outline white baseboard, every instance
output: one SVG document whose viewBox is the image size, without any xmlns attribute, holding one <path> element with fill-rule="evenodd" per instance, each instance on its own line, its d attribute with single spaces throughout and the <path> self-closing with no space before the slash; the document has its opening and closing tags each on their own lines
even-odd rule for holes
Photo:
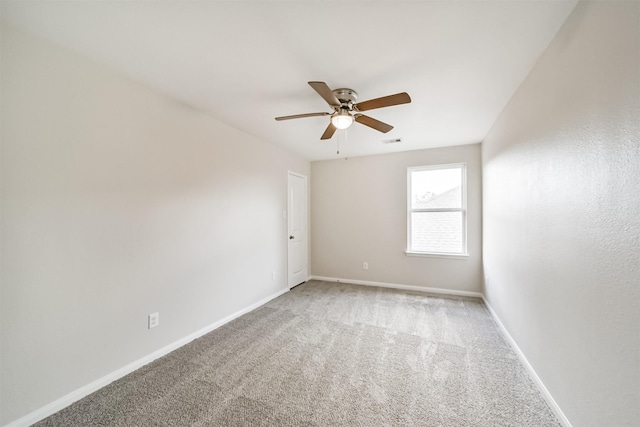
<svg viewBox="0 0 640 427">
<path fill-rule="evenodd" d="M 531 378 L 538 388 L 546 402 L 564 427 L 573 427 L 551 395 L 525 356 L 509 333 L 492 307 L 483 295 L 482 298 L 493 319 L 498 326 L 503 335 L 511 346 L 528 372 Z"/>
<path fill-rule="evenodd" d="M 338 282 L 359 285 L 372 286 L 406 290 L 432 293 L 448 295 L 482 298 L 482 294 L 478 292 L 464 291 L 440 288 L 425 287 L 409 285 L 370 281 L 318 276 L 311 276 L 311 279 L 332 282 Z"/>
<path fill-rule="evenodd" d="M 283 294 L 289 291 L 288 287 L 228 316 L 162 348 L 119 369 L 80 388 L 4 426 L 7 427 L 27 427 L 53 414 L 77 401 L 149 363 L 216 329 L 233 320 L 261 306 Z"/>
</svg>

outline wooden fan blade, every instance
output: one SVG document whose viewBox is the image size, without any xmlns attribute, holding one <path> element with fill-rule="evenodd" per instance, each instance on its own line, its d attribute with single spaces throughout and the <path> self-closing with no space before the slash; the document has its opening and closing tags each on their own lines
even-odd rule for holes
<svg viewBox="0 0 640 427">
<path fill-rule="evenodd" d="M 365 115 L 358 114 L 354 116 L 354 117 L 357 122 L 372 128 L 381 132 L 386 133 L 393 129 L 393 126 L 392 126 L 380 121 Z"/>
<path fill-rule="evenodd" d="M 335 95 L 325 82 L 317 82 L 313 81 L 308 83 L 330 106 L 335 107 L 339 107 L 341 104 Z"/>
<path fill-rule="evenodd" d="M 337 129 L 334 125 L 330 122 L 328 126 L 325 131 L 321 137 L 321 140 L 326 140 L 331 138 Z"/>
<path fill-rule="evenodd" d="M 353 107 L 359 111 L 364 111 L 386 107 L 391 106 L 403 104 L 411 102 L 411 97 L 405 92 L 387 96 L 366 101 L 355 104 Z"/>
<path fill-rule="evenodd" d="M 331 113 L 323 112 L 319 112 L 317 113 L 310 113 L 294 115 L 276 117 L 275 120 L 279 121 L 293 119 L 309 117 L 331 115 Z"/>
</svg>

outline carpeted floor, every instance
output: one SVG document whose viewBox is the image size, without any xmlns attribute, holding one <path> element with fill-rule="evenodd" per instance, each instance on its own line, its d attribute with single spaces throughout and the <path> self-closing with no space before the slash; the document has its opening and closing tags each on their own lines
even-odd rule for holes
<svg viewBox="0 0 640 427">
<path fill-rule="evenodd" d="M 311 281 L 107 386 L 37 424 L 41 426 L 456 426 L 560 426 L 512 350 L 503 338 L 480 300 L 335 283 Z"/>
</svg>

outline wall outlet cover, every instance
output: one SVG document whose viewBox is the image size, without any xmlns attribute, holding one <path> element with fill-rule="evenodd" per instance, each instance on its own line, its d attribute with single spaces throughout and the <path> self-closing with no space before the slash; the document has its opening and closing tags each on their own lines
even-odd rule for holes
<svg viewBox="0 0 640 427">
<path fill-rule="evenodd" d="M 159 326 L 159 313 L 156 312 L 148 315 L 148 328 L 150 329 Z"/>
</svg>

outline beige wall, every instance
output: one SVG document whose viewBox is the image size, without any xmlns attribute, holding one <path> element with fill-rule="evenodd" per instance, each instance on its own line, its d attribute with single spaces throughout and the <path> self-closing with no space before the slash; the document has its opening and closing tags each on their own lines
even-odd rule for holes
<svg viewBox="0 0 640 427">
<path fill-rule="evenodd" d="M 486 296 L 497 314 L 559 406 L 573 426 L 637 426 L 640 419 L 640 197 L 640 65 L 640 2 L 584 2 L 580 3 L 510 102 L 483 144 L 484 266 Z"/>
<path fill-rule="evenodd" d="M 0 425 L 17 419 L 93 381 L 279 291 L 286 289 L 286 221 L 281 214 L 286 207 L 287 169 L 309 175 L 309 163 L 157 93 L 102 66 L 40 40 L 2 28 L 2 128 L 1 393 Z M 147 313 L 160 312 L 160 327 L 147 330 Z"/>
<path fill-rule="evenodd" d="M 311 201 L 311 255 L 312 275 L 316 276 L 423 287 L 442 288 L 456 291 L 479 292 L 481 277 L 481 189 L 480 144 L 361 157 L 312 162 Z M 468 249 L 470 256 L 466 259 L 409 257 L 405 254 L 407 231 L 407 167 L 461 162 L 467 163 L 468 187 Z M 361 264 L 366 261 L 370 268 L 364 271 Z"/>
</svg>

